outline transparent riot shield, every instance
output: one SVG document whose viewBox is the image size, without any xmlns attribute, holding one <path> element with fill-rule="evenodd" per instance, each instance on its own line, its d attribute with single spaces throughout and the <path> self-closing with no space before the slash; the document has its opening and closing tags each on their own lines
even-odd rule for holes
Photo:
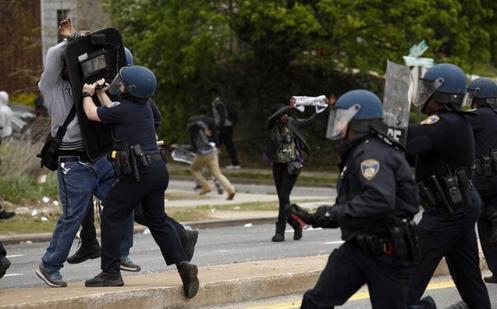
<svg viewBox="0 0 497 309">
<path fill-rule="evenodd" d="M 389 61 L 387 61 L 387 65 L 383 103 L 384 121 L 387 127 L 387 134 L 389 138 L 401 144 L 405 145 L 407 134 L 407 128 L 409 123 L 410 103 L 410 98 L 412 90 L 410 89 L 412 82 L 411 73 L 408 67 Z"/>
</svg>

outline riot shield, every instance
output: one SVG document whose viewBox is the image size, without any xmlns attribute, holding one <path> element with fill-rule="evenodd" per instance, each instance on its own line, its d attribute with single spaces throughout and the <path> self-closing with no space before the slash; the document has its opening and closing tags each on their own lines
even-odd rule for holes
<svg viewBox="0 0 497 309">
<path fill-rule="evenodd" d="M 410 98 L 411 73 L 408 67 L 389 61 L 387 61 L 387 65 L 383 103 L 384 120 L 383 120 L 387 127 L 387 136 L 393 140 L 405 146 L 407 135 L 407 130 L 409 121 L 410 103 L 411 103 Z"/>
<path fill-rule="evenodd" d="M 92 83 L 102 78 L 110 82 L 118 72 L 120 68 L 126 65 L 123 41 L 120 32 L 114 28 L 106 28 L 77 39 L 70 42 L 67 46 L 64 55 L 71 83 L 71 88 L 74 102 L 83 140 L 88 157 L 92 160 L 94 160 L 109 151 L 112 146 L 112 134 L 109 126 L 104 124 L 88 120 L 85 114 L 82 104 L 82 87 L 84 83 Z M 94 99 L 95 102 L 98 106 L 98 100 Z"/>
</svg>

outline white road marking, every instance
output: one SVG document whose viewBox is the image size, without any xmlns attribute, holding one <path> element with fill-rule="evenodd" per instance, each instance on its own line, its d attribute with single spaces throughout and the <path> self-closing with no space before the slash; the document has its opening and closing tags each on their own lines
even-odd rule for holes
<svg viewBox="0 0 497 309">
<path fill-rule="evenodd" d="M 3 277 L 5 278 L 6 277 L 8 277 L 23 276 L 25 274 L 19 274 L 16 273 L 12 274 L 7 274 Z"/>
<path fill-rule="evenodd" d="M 24 256 L 24 254 L 15 254 L 11 255 L 8 255 L 5 257 L 9 258 L 13 258 L 20 257 Z"/>
<path fill-rule="evenodd" d="M 333 241 L 329 242 L 325 242 L 325 244 L 328 244 L 326 245 L 330 244 L 335 245 L 342 244 L 345 242 L 343 241 Z"/>
</svg>

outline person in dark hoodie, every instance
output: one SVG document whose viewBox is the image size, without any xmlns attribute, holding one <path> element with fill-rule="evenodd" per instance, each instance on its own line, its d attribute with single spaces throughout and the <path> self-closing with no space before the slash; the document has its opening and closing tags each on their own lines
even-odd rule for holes
<svg viewBox="0 0 497 309">
<path fill-rule="evenodd" d="M 302 226 L 298 221 L 291 216 L 290 195 L 303 165 L 303 159 L 304 153 L 309 153 L 309 147 L 302 132 L 303 129 L 309 126 L 318 118 L 318 114 L 313 114 L 310 118 L 300 119 L 288 116 L 289 112 L 295 108 L 295 100 L 292 96 L 288 105 L 281 104 L 276 106 L 273 113 L 268 119 L 266 125 L 269 135 L 269 141 L 267 147 L 266 154 L 272 162 L 273 179 L 275 184 L 279 202 L 279 208 L 275 234 L 272 238 L 272 242 L 279 242 L 284 241 L 284 234 L 287 221 L 294 230 L 294 240 L 298 240 L 302 238 Z"/>
</svg>

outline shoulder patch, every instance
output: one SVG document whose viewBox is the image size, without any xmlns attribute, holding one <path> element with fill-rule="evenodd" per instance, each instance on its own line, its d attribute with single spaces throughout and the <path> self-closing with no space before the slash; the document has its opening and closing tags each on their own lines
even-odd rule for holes
<svg viewBox="0 0 497 309">
<path fill-rule="evenodd" d="M 121 103 L 117 101 L 113 101 L 111 105 L 109 106 L 110 108 L 115 107 L 120 105 Z"/>
<path fill-rule="evenodd" d="M 435 123 L 439 121 L 440 119 L 441 118 L 437 115 L 433 115 L 429 117 L 421 122 L 421 125 L 430 125 Z"/>
<path fill-rule="evenodd" d="M 361 169 L 361 173 L 364 178 L 368 180 L 372 179 L 376 176 L 380 169 L 380 162 L 374 159 L 366 159 L 368 160 L 363 160 L 360 165 Z"/>
</svg>

